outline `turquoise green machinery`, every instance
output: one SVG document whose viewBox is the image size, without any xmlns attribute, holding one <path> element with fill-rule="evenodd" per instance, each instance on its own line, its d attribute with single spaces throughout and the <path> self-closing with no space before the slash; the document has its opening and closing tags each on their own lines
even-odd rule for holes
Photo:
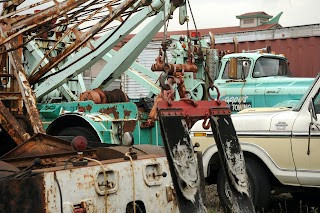
<svg viewBox="0 0 320 213">
<path fill-rule="evenodd" d="M 139 78 L 143 85 L 150 89 L 149 97 L 153 97 L 152 99 L 148 98 L 143 99 L 138 103 L 129 102 L 123 103 L 107 103 L 93 100 L 92 96 L 95 91 L 102 93 L 109 93 L 99 89 L 95 89 L 82 93 L 82 95 L 91 97 L 91 100 L 85 101 L 71 101 L 56 103 L 48 103 L 38 104 L 38 108 L 42 117 L 43 123 L 48 134 L 62 136 L 79 135 L 83 135 L 92 141 L 98 141 L 110 144 L 123 144 L 124 134 L 130 132 L 133 136 L 135 144 L 144 144 L 163 145 L 162 139 L 160 133 L 160 127 L 156 117 L 152 114 L 154 104 L 153 100 L 157 100 L 157 96 L 161 95 L 159 86 L 151 83 L 147 80 L 136 74 L 136 70 L 152 78 L 156 81 L 160 76 L 137 63 L 133 62 L 130 69 L 126 71 L 131 77 Z M 193 38 L 193 40 L 188 40 L 187 36 L 172 36 L 169 40 L 174 42 L 169 47 L 172 51 L 173 59 L 169 65 L 176 66 L 178 75 L 173 74 L 169 76 L 175 82 L 170 90 L 174 97 L 172 100 L 179 100 L 182 93 L 188 98 L 195 100 L 201 100 L 205 99 L 205 68 L 203 51 L 209 48 L 205 40 L 198 38 Z M 152 67 L 153 71 L 163 71 L 163 57 L 160 55 L 157 60 L 157 63 Z M 113 62 L 113 58 L 118 52 L 112 50 L 102 58 L 109 62 Z M 110 68 L 107 65 L 101 72 L 102 77 L 97 77 L 100 81 L 106 77 L 104 72 L 108 73 Z M 182 82 L 185 87 L 185 92 L 180 93 L 176 82 Z M 175 57 L 175 54 L 179 55 L 184 54 L 183 58 Z M 59 100 L 59 97 L 54 98 L 50 94 L 51 100 Z M 180 67 L 184 67 L 183 76 Z M 94 88 L 96 81 L 90 86 Z M 45 94 L 42 88 L 40 94 Z M 188 44 L 189 48 L 183 46 Z M 43 100 L 48 100 L 48 98 L 43 98 Z M 164 54 L 163 50 L 160 54 Z M 36 91 L 40 91 L 37 87 Z"/>
<path fill-rule="evenodd" d="M 137 107 L 136 103 L 129 102 L 124 98 L 117 101 L 96 101 L 91 95 L 97 90 L 103 94 L 103 90 L 124 73 L 144 84 L 152 94 L 157 95 L 161 92 L 159 86 L 145 79 L 137 71 L 154 79 L 159 78 L 159 75 L 136 63 L 135 60 L 175 10 L 179 6 L 180 14 L 180 24 L 184 23 L 187 18 L 185 1 L 171 1 L 134 1 L 130 4 L 125 1 L 121 5 L 116 4 L 110 12 L 110 14 L 127 10 L 127 13 L 136 12 L 132 17 L 128 16 L 127 20 L 122 20 L 119 26 L 100 37 L 96 40 L 88 39 L 89 44 L 83 46 L 67 57 L 63 54 L 67 49 L 79 40 L 85 44 L 83 37 L 91 35 L 88 31 L 83 35 L 78 35 L 77 29 L 68 30 L 62 26 L 56 28 L 45 38 L 36 36 L 36 39 L 31 35 L 24 51 L 24 56 L 28 59 L 24 65 L 27 74 L 38 102 L 37 106 L 44 127 L 48 135 L 67 136 L 83 135 L 90 141 L 112 144 L 123 144 L 126 133 L 134 134 L 136 144 L 150 143 L 162 145 L 158 124 L 149 128 L 140 128 L 140 124 L 148 120 L 148 111 Z M 91 84 L 89 92 L 87 91 L 81 74 L 101 59 L 105 61 L 106 65 Z M 152 19 L 145 27 L 117 51 L 112 49 L 130 33 L 140 25 L 147 18 Z M 102 98 L 110 97 L 114 95 L 126 95 L 118 91 Z M 94 33 L 96 28 L 100 27 L 101 23 L 98 23 L 90 29 Z M 58 60 L 59 56 L 64 56 L 64 60 Z M 45 68 L 49 71 L 44 72 Z"/>
<path fill-rule="evenodd" d="M 288 72 L 282 75 L 276 73 L 265 76 L 255 76 L 258 63 L 277 71 L 281 64 L 286 65 L 286 59 L 282 56 L 258 52 L 252 53 L 223 54 L 215 48 L 213 34 L 206 40 L 197 33 L 190 36 L 173 36 L 169 39 L 165 39 L 156 62 L 152 67 L 153 71 L 164 71 L 164 75 L 160 76 L 135 62 L 135 60 L 169 18 L 175 9 L 179 7 L 181 25 L 187 20 L 185 1 L 162 1 L 130 1 L 115 5 L 108 9 L 110 13 L 102 21 L 95 24 L 85 34 L 78 31 L 78 23 L 69 26 L 65 23 L 55 26 L 55 19 L 48 26 L 49 32 L 40 36 L 35 31 L 24 36 L 25 47 L 23 53 L 25 60 L 23 66 L 36 97 L 37 105 L 43 125 L 47 133 L 53 135 L 66 136 L 82 134 L 91 140 L 112 144 L 123 144 L 126 133 L 134 134 L 136 144 L 147 143 L 162 145 L 157 117 L 152 106 L 159 98 L 169 96 L 173 101 L 188 98 L 195 100 L 206 100 L 217 96 L 216 91 L 208 90 L 214 85 L 218 86 L 221 92 L 220 97 L 227 102 L 234 111 L 247 107 L 269 106 L 281 103 L 290 103 L 300 98 L 311 79 L 300 80 L 287 77 Z M 110 102 L 100 102 L 104 97 L 98 95 L 92 96 L 95 91 L 101 92 L 124 73 L 128 74 L 150 90 L 149 98 L 153 98 L 154 102 L 147 99 L 137 105 L 129 102 L 124 98 L 117 104 Z M 102 58 L 107 63 L 90 86 L 90 93 L 86 92 L 86 88 L 81 74 Z M 113 48 L 122 41 L 147 18 L 153 19 L 143 29 L 116 51 Z M 93 35 L 115 20 L 120 20 L 120 25 L 94 40 Z M 168 86 L 165 93 L 160 93 L 160 87 L 144 78 L 141 73 L 159 82 L 162 86 Z M 128 13 L 137 12 L 131 17 L 119 18 L 124 11 Z M 278 62 L 272 68 L 264 59 L 271 59 Z M 169 63 L 166 59 L 166 55 L 170 51 L 174 59 Z M 79 99 L 84 93 L 88 96 Z M 88 17 L 92 18 L 96 14 L 92 14 Z M 249 74 L 243 75 L 247 69 Z M 61 5 L 60 12 L 64 12 Z M 99 101 L 94 98 L 98 97 Z"/>
<path fill-rule="evenodd" d="M 208 86 L 214 84 L 220 89 L 220 99 L 225 100 L 233 112 L 252 107 L 291 107 L 295 105 L 313 79 L 309 78 L 291 78 L 287 60 L 284 56 L 257 50 L 249 52 L 226 54 L 213 48 L 214 41 L 212 35 L 211 40 L 207 40 L 202 37 L 170 36 L 171 43 L 168 47 L 173 57 L 172 61 L 168 65 L 171 70 L 170 78 L 175 82 L 170 90 L 175 100 L 179 100 L 181 94 L 188 98 L 195 100 L 204 100 L 218 97 L 216 90 L 208 90 Z M 116 119 L 112 113 L 110 117 L 105 117 L 101 112 L 101 108 L 108 108 L 110 105 L 89 103 L 91 111 L 86 110 L 82 117 L 85 121 L 80 124 L 87 129 L 76 127 L 63 121 L 67 116 L 57 113 L 48 118 L 48 106 L 59 108 L 56 112 L 67 111 L 71 119 L 71 112 L 77 112 L 79 105 L 83 106 L 83 102 L 72 102 L 53 105 L 38 105 L 45 122 L 52 124 L 46 131 L 50 134 L 58 135 L 73 134 L 87 131 L 86 136 L 93 136 L 92 140 L 110 143 L 122 143 L 123 133 L 132 132 L 137 144 L 148 144 L 163 145 L 157 118 L 150 114 L 153 99 L 145 99 L 140 105 L 148 107 L 135 108 L 133 103 L 126 103 L 122 107 L 131 107 L 130 112 L 135 111 L 132 115 Z M 142 79 L 141 83 L 151 89 L 149 96 L 157 100 L 156 96 L 160 94 L 160 88 L 156 85 L 150 84 L 150 81 Z M 156 81 L 160 76 L 134 62 L 131 67 L 133 67 Z M 161 50 L 156 62 L 151 69 L 155 71 L 164 71 L 163 65 L 165 52 Z M 132 69 L 126 70 L 131 76 L 135 73 Z M 181 89 L 178 85 L 182 81 L 185 88 Z M 111 51 L 108 61 L 116 51 Z M 128 123 L 124 125 L 131 128 L 120 128 L 124 123 Z M 119 130 L 120 134 L 114 132 L 115 127 Z M 100 120 L 93 116 L 100 116 Z M 78 120 L 79 115 L 75 114 Z M 73 128 L 78 130 L 69 130 Z"/>
</svg>

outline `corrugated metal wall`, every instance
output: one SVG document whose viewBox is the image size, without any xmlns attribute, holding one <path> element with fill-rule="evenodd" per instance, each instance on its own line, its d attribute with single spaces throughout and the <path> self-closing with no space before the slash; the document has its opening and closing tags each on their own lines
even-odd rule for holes
<svg viewBox="0 0 320 213">
<path fill-rule="evenodd" d="M 243 50 L 254 49 L 258 49 L 263 48 L 270 44 L 272 51 L 274 51 L 278 54 L 284 54 L 288 59 L 290 63 L 290 68 L 294 76 L 301 77 L 315 77 L 320 71 L 320 37 L 311 36 L 313 37 L 307 37 L 291 38 L 283 39 L 265 40 L 251 41 L 239 42 L 239 51 Z M 220 50 L 228 50 L 233 51 L 233 44 L 228 43 L 217 44 L 216 48 Z"/>
<path fill-rule="evenodd" d="M 149 93 L 149 90 L 148 90 L 144 87 L 126 75 L 124 73 L 122 76 L 122 90 L 128 95 L 130 99 L 138 99 L 142 97 L 146 97 Z M 151 66 L 155 63 L 155 60 L 158 56 L 159 52 L 160 42 L 157 49 L 155 46 L 157 45 L 153 44 L 152 43 L 152 48 L 148 47 L 140 54 L 136 61 L 140 64 L 151 70 Z M 168 60 L 170 61 L 172 58 L 171 54 L 168 53 Z M 156 82 L 153 79 L 152 82 Z"/>
<path fill-rule="evenodd" d="M 124 85 L 123 89 L 125 93 L 129 96 L 130 99 L 138 99 L 142 97 L 144 97 L 148 95 L 149 91 L 138 83 L 126 75 L 124 75 Z M 139 56 L 136 61 L 137 62 L 142 65 L 151 70 L 151 66 L 155 61 L 156 58 L 158 54 L 158 51 L 145 49 Z"/>
</svg>

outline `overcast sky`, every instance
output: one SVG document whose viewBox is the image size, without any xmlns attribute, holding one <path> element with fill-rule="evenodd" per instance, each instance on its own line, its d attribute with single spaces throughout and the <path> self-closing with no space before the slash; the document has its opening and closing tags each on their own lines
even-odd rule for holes
<svg viewBox="0 0 320 213">
<path fill-rule="evenodd" d="M 190 0 L 191 8 L 195 18 L 196 24 L 198 29 L 207 28 L 223 27 L 232 26 L 239 26 L 239 20 L 235 16 L 250 12 L 263 11 L 272 16 L 275 16 L 281 12 L 283 12 L 279 22 L 283 27 L 313 24 L 320 23 L 320 0 Z M 186 28 L 179 25 L 177 20 L 172 20 L 170 29 L 174 30 L 174 28 L 182 29 Z M 176 11 L 175 17 L 178 17 L 178 11 Z M 190 15 L 190 25 L 192 20 Z"/>
<path fill-rule="evenodd" d="M 196 24 L 198 29 L 206 28 L 210 28 L 234 26 L 239 26 L 239 20 L 235 16 L 250 12 L 263 11 L 272 16 L 275 16 L 281 12 L 283 12 L 279 22 L 283 27 L 304 25 L 320 23 L 320 0 L 189 0 L 191 5 L 192 12 L 193 12 Z M 178 25 L 178 9 L 174 14 L 174 19 L 169 22 L 169 30 L 183 30 L 187 27 Z M 39 0 L 26 0 L 25 4 L 29 4 L 41 1 Z M 189 11 L 190 19 L 190 28 L 194 29 L 191 16 Z"/>
</svg>

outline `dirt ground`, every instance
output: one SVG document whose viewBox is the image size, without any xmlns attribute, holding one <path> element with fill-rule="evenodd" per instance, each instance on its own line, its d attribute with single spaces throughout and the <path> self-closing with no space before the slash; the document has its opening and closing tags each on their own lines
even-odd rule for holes
<svg viewBox="0 0 320 213">
<path fill-rule="evenodd" d="M 269 210 L 264 212 L 265 213 L 320 213 L 320 193 L 319 195 L 319 199 L 315 199 L 318 201 L 302 200 L 297 200 L 292 197 L 291 194 L 287 193 L 282 193 L 284 194 L 276 195 L 272 195 L 271 201 L 271 205 Z M 206 186 L 206 196 L 207 201 L 206 204 L 208 211 L 208 213 L 222 213 L 224 212 L 222 207 L 221 207 L 216 188 L 216 185 L 208 185 L 210 186 Z"/>
</svg>

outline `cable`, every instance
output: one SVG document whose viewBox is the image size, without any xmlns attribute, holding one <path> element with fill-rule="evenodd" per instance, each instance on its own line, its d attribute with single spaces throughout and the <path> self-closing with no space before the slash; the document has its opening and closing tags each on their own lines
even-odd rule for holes
<svg viewBox="0 0 320 213">
<path fill-rule="evenodd" d="M 77 156 L 73 156 L 71 157 L 65 162 L 64 166 L 64 170 L 68 169 L 67 168 L 67 164 L 70 162 L 72 161 L 70 160 L 77 158 Z"/>
<path fill-rule="evenodd" d="M 77 23 L 70 28 L 68 28 L 60 38 L 55 42 L 53 46 L 50 50 L 45 52 L 44 56 L 38 63 L 34 68 L 30 75 L 31 79 L 32 77 L 36 71 L 41 65 L 43 61 L 47 58 L 52 51 L 55 50 L 59 43 L 75 29 L 81 24 L 91 18 L 95 15 L 100 11 L 108 7 L 110 5 L 108 4 L 105 5 L 97 10 L 96 10 L 83 20 Z"/>
<path fill-rule="evenodd" d="M 13 170 L 1 169 L 0 168 L 0 172 L 12 172 L 16 173 L 20 171 Z"/>
<path fill-rule="evenodd" d="M 189 0 L 187 0 L 189 7 L 190 12 L 192 17 L 196 32 L 196 37 L 199 39 L 197 27 L 195 21 L 191 7 Z"/>
<path fill-rule="evenodd" d="M 54 180 L 56 181 L 58 188 L 60 196 L 60 209 L 61 213 L 63 213 L 63 201 L 61 189 L 59 182 L 56 175 L 56 172 L 54 172 Z"/>
<path fill-rule="evenodd" d="M 108 209 L 107 200 L 107 175 L 105 169 L 103 167 L 102 163 L 100 161 L 86 157 L 84 157 L 84 159 L 95 162 L 99 164 L 102 170 L 104 177 L 104 181 L 105 191 L 104 195 L 105 201 L 105 212 L 107 213 Z"/>
<path fill-rule="evenodd" d="M 135 199 L 136 201 L 135 194 L 135 180 L 134 167 L 133 160 L 130 154 L 130 152 L 128 152 L 124 155 L 127 156 L 130 160 L 132 171 L 132 180 L 133 184 L 132 189 L 133 193 L 132 191 L 133 195 L 133 203 L 134 213 L 136 213 L 136 203 Z"/>
<path fill-rule="evenodd" d="M 53 24 L 49 27 L 44 28 L 46 29 L 41 30 L 37 33 L 34 35 L 30 37 L 25 41 L 17 46 L 14 47 L 6 50 L 0 53 L 1 54 L 13 51 L 23 47 L 26 44 L 37 37 L 38 36 L 42 35 L 44 33 L 49 31 L 54 28 L 61 26 L 67 23 L 69 21 L 66 19 L 62 20 L 60 20 L 60 22 L 56 24 Z M 70 21 L 75 19 L 75 17 L 82 11 L 80 10 L 75 12 L 69 17 L 68 18 Z M 90 4 L 89 4 L 84 7 L 83 6 L 84 10 L 88 7 L 92 6 L 94 2 Z M 0 45 L 1 46 L 2 46 L 6 43 L 4 43 Z"/>
<path fill-rule="evenodd" d="M 58 74 L 76 63 L 80 60 L 91 54 L 97 50 L 111 38 L 120 28 L 130 17 L 135 11 L 136 10 L 137 10 L 139 6 L 140 8 L 140 4 L 138 4 L 131 12 L 128 16 L 110 35 L 103 41 L 94 49 L 80 57 L 75 61 L 71 63 L 65 67 L 61 69 L 59 69 L 54 73 L 49 74 L 39 79 L 39 81 L 43 81 L 54 75 Z"/>
</svg>

